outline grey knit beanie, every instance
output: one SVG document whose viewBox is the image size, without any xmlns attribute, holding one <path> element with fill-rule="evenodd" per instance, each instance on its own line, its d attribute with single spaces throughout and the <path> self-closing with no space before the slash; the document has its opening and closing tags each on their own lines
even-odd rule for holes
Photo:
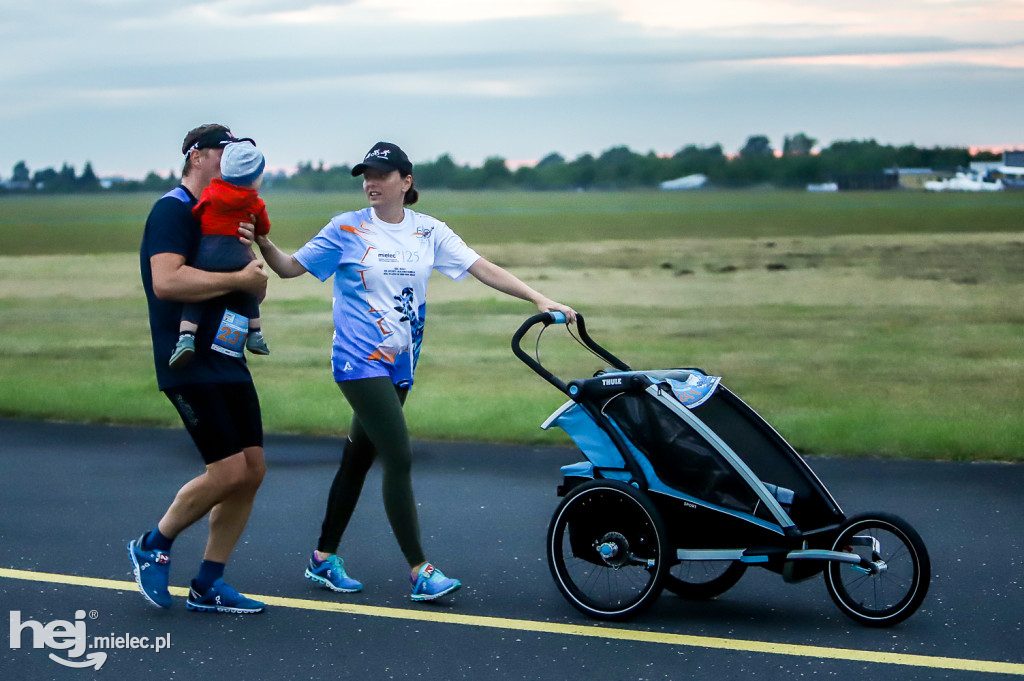
<svg viewBox="0 0 1024 681">
<path fill-rule="evenodd" d="M 253 183 L 263 172 L 265 165 L 265 159 L 263 153 L 250 142 L 237 142 L 226 145 L 220 162 L 222 180 L 238 186 L 247 186 Z"/>
</svg>

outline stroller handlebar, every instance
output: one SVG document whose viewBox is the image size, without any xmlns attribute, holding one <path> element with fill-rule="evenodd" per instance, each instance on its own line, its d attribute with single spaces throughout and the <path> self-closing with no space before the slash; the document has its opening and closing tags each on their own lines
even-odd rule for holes
<svg viewBox="0 0 1024 681">
<path fill-rule="evenodd" d="M 555 311 L 539 313 L 525 320 L 512 337 L 511 345 L 514 354 L 536 373 L 568 396 L 572 397 L 567 384 L 541 365 L 539 361 L 525 352 L 521 346 L 522 339 L 529 330 L 538 324 L 543 324 L 545 328 L 552 324 L 566 324 L 567 320 L 563 313 Z M 579 333 L 580 340 L 583 345 L 616 368 L 623 371 L 632 370 L 627 364 L 606 350 L 594 341 L 587 332 L 584 317 L 581 313 L 577 312 L 576 323 Z"/>
<path fill-rule="evenodd" d="M 567 319 L 565 314 L 560 311 L 551 311 L 547 313 L 551 319 L 551 323 L 558 324 L 563 324 L 567 323 Z"/>
</svg>

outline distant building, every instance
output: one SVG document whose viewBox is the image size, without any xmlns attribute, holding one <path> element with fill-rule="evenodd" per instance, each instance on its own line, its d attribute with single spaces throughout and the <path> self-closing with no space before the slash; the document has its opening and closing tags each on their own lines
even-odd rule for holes
<svg viewBox="0 0 1024 681">
<path fill-rule="evenodd" d="M 825 193 L 838 192 L 839 188 L 838 184 L 834 182 L 828 182 L 826 183 L 808 184 L 806 188 L 808 192 Z"/>
<path fill-rule="evenodd" d="M 832 179 L 840 191 L 865 190 L 889 190 L 899 187 L 899 178 L 897 173 L 891 170 L 884 171 L 871 171 L 837 174 Z"/>
<path fill-rule="evenodd" d="M 706 184 L 708 179 L 706 175 L 702 174 L 695 174 L 660 183 L 660 189 L 665 190 L 687 190 L 698 189 L 702 187 Z"/>
<path fill-rule="evenodd" d="M 1010 167 L 1024 167 L 1024 150 L 1018 150 L 1016 151 L 1004 151 L 1003 158 L 1003 165 Z"/>
<path fill-rule="evenodd" d="M 127 180 L 122 176 L 110 176 L 108 177 L 100 178 L 99 182 L 101 189 L 110 189 L 119 185 L 124 184 Z"/>
<path fill-rule="evenodd" d="M 927 168 L 895 168 L 892 170 L 896 173 L 898 180 L 898 185 L 900 188 L 913 190 L 924 190 L 927 182 L 941 180 L 952 176 L 953 172 L 937 171 Z"/>
<path fill-rule="evenodd" d="M 1003 164 L 992 173 L 1002 179 L 1003 184 L 1006 189 L 1024 189 L 1024 151 L 1006 151 L 1003 155 Z"/>
</svg>

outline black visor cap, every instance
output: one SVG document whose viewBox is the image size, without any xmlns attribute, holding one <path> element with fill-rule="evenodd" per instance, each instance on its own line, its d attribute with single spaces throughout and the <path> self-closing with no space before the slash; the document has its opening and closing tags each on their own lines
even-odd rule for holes
<svg viewBox="0 0 1024 681">
<path fill-rule="evenodd" d="M 403 150 L 395 144 L 384 142 L 378 142 L 366 155 L 363 161 L 352 168 L 351 176 L 358 176 L 364 173 L 367 168 L 371 168 L 385 172 L 397 170 L 404 176 L 412 173 L 413 165 Z"/>
</svg>

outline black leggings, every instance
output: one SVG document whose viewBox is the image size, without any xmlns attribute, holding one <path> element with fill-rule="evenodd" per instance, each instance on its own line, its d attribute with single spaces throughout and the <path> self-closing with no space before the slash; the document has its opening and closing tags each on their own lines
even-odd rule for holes
<svg viewBox="0 0 1024 681">
<path fill-rule="evenodd" d="M 375 458 L 379 457 L 383 467 L 383 499 L 388 519 L 402 551 L 412 567 L 425 561 L 420 541 L 419 526 L 411 479 L 411 445 L 402 409 L 409 390 L 394 386 L 388 377 L 379 377 L 337 383 L 354 412 L 349 434 L 340 465 L 332 484 L 317 550 L 326 553 L 335 553 L 357 503 L 367 474 Z"/>
</svg>

